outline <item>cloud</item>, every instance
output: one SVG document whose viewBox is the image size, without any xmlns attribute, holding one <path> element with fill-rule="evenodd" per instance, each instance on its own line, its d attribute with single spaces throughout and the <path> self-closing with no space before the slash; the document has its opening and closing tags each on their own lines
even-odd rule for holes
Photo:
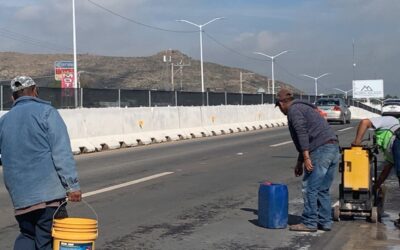
<svg viewBox="0 0 400 250">
<path fill-rule="evenodd" d="M 275 33 L 268 31 L 260 31 L 256 36 L 257 45 L 256 49 L 259 50 L 264 51 L 268 51 L 276 49 L 280 43 L 281 44 L 284 41 L 286 41 L 288 36 L 284 33 Z"/>
</svg>

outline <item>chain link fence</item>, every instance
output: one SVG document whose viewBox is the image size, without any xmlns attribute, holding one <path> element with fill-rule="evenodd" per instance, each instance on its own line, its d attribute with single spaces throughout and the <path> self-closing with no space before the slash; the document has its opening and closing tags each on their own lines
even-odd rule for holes
<svg viewBox="0 0 400 250">
<path fill-rule="evenodd" d="M 79 88 L 81 89 L 67 89 L 44 87 L 39 87 L 39 92 L 40 98 L 51 102 L 54 107 L 60 109 L 70 109 L 78 107 L 90 108 L 109 107 L 152 107 L 175 106 L 206 106 L 229 105 L 248 105 L 271 104 L 275 101 L 273 94 L 259 93 L 253 94 L 247 93 L 211 92 L 195 92 L 173 91 L 145 90 L 107 89 Z M 9 110 L 12 106 L 11 91 L 9 87 L 0 85 L 1 106 L 1 110 Z M 349 98 L 346 101 L 348 105 L 359 107 L 380 115 L 381 111 Z M 311 95 L 302 95 L 296 94 L 294 98 L 314 103 L 317 97 Z M 332 96 L 322 96 L 318 98 L 327 97 L 334 97 Z"/>
</svg>

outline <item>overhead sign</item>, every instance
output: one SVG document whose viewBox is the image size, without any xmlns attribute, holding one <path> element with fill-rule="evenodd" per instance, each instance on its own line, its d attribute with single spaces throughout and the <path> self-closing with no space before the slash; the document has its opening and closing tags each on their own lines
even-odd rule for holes
<svg viewBox="0 0 400 250">
<path fill-rule="evenodd" d="M 372 98 L 384 98 L 384 84 L 383 80 L 354 80 L 353 83 L 353 99 Z"/>
<path fill-rule="evenodd" d="M 73 61 L 56 61 L 54 65 L 55 65 L 55 80 L 60 81 L 61 81 L 61 87 L 64 88 L 73 88 L 77 86 L 74 86 L 74 65 Z M 72 79 L 72 82 L 69 81 Z"/>
</svg>

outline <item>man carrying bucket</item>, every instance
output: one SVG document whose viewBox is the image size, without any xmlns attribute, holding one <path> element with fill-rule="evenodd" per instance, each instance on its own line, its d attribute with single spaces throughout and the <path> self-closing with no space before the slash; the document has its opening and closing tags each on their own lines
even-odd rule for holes
<svg viewBox="0 0 400 250">
<path fill-rule="evenodd" d="M 318 229 L 326 231 L 330 231 L 332 226 L 331 205 L 331 201 L 329 191 L 335 175 L 337 171 L 340 156 L 338 142 L 336 135 L 325 119 L 318 112 L 316 106 L 300 100 L 294 100 L 292 91 L 288 89 L 281 89 L 277 95 L 276 107 L 278 106 L 283 114 L 287 115 L 289 130 L 293 141 L 299 154 L 295 168 L 295 175 L 299 176 L 303 175 L 303 166 L 304 172 L 302 187 L 304 203 L 304 209 L 302 215 L 302 223 L 290 226 L 290 230 L 295 231 L 314 232 Z"/>
<path fill-rule="evenodd" d="M 51 231 L 53 215 L 67 196 L 69 201 L 81 201 L 81 193 L 75 163 L 71 149 L 69 136 L 64 122 L 56 109 L 52 107 L 49 103 L 38 98 L 38 89 L 32 78 L 25 76 L 18 76 L 11 81 L 12 98 L 14 102 L 11 110 L 0 118 L 0 151 L 2 158 L 5 185 L 10 195 L 15 211 L 15 216 L 20 228 L 20 235 L 16 238 L 14 250 L 52 249 L 52 240 Z"/>
</svg>

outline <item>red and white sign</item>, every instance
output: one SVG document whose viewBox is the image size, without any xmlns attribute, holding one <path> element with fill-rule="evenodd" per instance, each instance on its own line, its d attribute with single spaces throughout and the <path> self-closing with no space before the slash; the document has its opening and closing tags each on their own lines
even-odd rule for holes
<svg viewBox="0 0 400 250">
<path fill-rule="evenodd" d="M 64 72 L 61 76 L 61 88 L 74 88 L 74 74 L 70 72 Z"/>
<path fill-rule="evenodd" d="M 56 61 L 54 65 L 55 73 L 55 80 L 57 81 L 61 81 L 61 88 L 76 88 L 78 87 L 73 84 L 75 84 L 74 79 L 74 63 L 71 61 Z"/>
</svg>

